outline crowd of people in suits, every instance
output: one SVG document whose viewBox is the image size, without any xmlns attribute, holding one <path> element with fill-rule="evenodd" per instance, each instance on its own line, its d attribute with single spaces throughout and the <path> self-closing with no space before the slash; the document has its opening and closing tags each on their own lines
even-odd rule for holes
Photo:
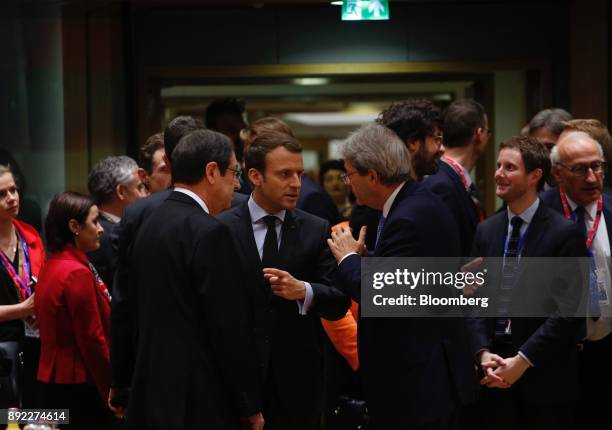
<svg viewBox="0 0 612 430">
<path fill-rule="evenodd" d="M 178 116 L 142 146 L 138 163 L 127 156 L 110 156 L 95 164 L 87 180 L 90 196 L 64 191 L 52 198 L 44 226 L 48 254 L 37 230 L 19 219 L 19 189 L 9 166 L 0 166 L 0 350 L 4 358 L 0 400 L 3 407 L 70 409 L 70 424 L 61 428 L 342 430 L 350 428 L 393 429 L 590 429 L 606 418 L 607 388 L 612 382 L 612 317 L 610 269 L 612 202 L 605 192 L 608 154 L 612 155 L 612 137 L 598 120 L 573 118 L 560 108 L 539 112 L 520 134 L 500 143 L 494 178 L 472 176 L 492 134 L 484 107 L 472 99 L 453 101 L 442 113 L 430 100 L 414 99 L 393 103 L 372 122 L 351 133 L 340 147 L 342 158 L 322 164 L 318 182 L 304 174 L 301 145 L 287 124 L 270 116 L 245 124 L 243 103 L 230 98 L 211 103 L 204 123 L 190 116 Z M 485 258 L 499 257 L 496 317 L 362 317 L 362 259 L 372 257 L 462 257 L 473 268 Z M 546 280 L 526 276 L 524 257 L 580 258 L 588 261 L 588 307 L 586 317 L 566 316 Z M 537 317 L 515 317 L 511 311 L 513 298 L 536 291 L 550 314 Z M 477 185 L 493 179 L 502 207 L 488 218 Z M 569 286 L 578 273 L 568 266 L 557 277 Z"/>
</svg>

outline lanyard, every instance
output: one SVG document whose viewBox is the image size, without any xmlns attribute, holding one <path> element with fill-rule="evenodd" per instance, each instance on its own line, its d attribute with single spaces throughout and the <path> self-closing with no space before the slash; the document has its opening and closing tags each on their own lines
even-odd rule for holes
<svg viewBox="0 0 612 430">
<path fill-rule="evenodd" d="M 596 234 L 602 216 L 603 202 L 603 198 L 600 194 L 598 201 L 596 215 L 592 228 L 588 231 L 586 241 L 586 248 L 589 249 Z M 572 212 L 570 209 L 566 195 L 560 188 L 559 190 L 562 204 L 565 217 L 569 220 L 576 221 Z"/>
<path fill-rule="evenodd" d="M 100 276 L 98 272 L 95 268 L 93 264 L 89 261 L 88 266 L 89 268 L 92 272 L 94 276 L 96 285 L 105 298 L 110 302 L 111 300 L 111 296 L 109 292 L 107 287 Z"/>
<path fill-rule="evenodd" d="M 31 268 L 28 247 L 23 236 L 19 234 L 18 230 L 15 227 L 15 231 L 18 238 L 18 248 L 20 268 L 21 275 L 17 273 L 15 269 L 4 252 L 0 250 L 0 261 L 4 269 L 10 276 L 19 292 L 22 299 L 23 300 L 27 299 L 32 293 L 30 284 L 31 276 Z"/>
<path fill-rule="evenodd" d="M 484 212 L 480 203 L 476 197 L 472 194 L 467 179 L 464 174 L 463 170 L 460 165 L 450 158 L 446 157 L 442 157 L 442 161 L 446 162 L 459 176 L 461 181 L 467 192 L 476 206 L 477 212 L 479 218 L 479 222 L 484 221 Z"/>
</svg>

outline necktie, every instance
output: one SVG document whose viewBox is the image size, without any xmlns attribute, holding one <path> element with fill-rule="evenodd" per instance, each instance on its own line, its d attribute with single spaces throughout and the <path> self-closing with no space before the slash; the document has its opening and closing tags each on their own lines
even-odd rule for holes
<svg viewBox="0 0 612 430">
<path fill-rule="evenodd" d="M 264 242 L 262 257 L 262 263 L 263 267 L 273 268 L 277 268 L 279 264 L 278 262 L 279 258 L 278 241 L 276 231 L 276 223 L 277 217 L 270 215 L 266 215 L 263 219 L 267 226 L 267 230 Z"/>
<path fill-rule="evenodd" d="M 509 310 L 511 302 L 512 290 L 514 286 L 516 270 L 518 266 L 518 260 L 520 237 L 520 229 L 523 221 L 519 216 L 515 216 L 509 221 L 512 227 L 510 235 L 508 239 L 502 267 L 502 278 L 501 287 L 498 300 L 498 313 L 500 317 L 496 321 L 496 336 L 506 336 L 511 334 L 511 321 L 509 317 Z"/>
<path fill-rule="evenodd" d="M 594 257 L 590 249 L 588 251 L 590 268 L 589 273 L 589 313 L 594 320 L 598 319 L 600 314 L 599 299 L 599 295 L 597 282 L 596 267 Z M 587 229 L 585 218 L 585 208 L 579 205 L 574 211 L 576 221 L 581 227 L 586 241 Z"/>
<path fill-rule="evenodd" d="M 375 244 L 375 248 L 377 247 L 382 231 L 384 227 L 385 221 L 386 223 L 386 218 L 382 215 L 381 214 L 377 228 L 376 240 Z"/>
</svg>

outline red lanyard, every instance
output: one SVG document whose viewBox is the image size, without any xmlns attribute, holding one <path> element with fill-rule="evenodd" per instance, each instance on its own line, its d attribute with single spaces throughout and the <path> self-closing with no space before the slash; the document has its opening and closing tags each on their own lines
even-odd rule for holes
<svg viewBox="0 0 612 430">
<path fill-rule="evenodd" d="M 20 294 L 22 300 L 26 300 L 32 293 L 30 284 L 31 276 L 31 270 L 27 245 L 24 238 L 19 234 L 17 229 L 14 230 L 17 236 L 19 261 L 21 274 L 18 274 L 10 261 L 4 252 L 0 251 L 0 262 L 13 281 Z"/>
<path fill-rule="evenodd" d="M 594 221 L 593 226 L 588 232 L 586 242 L 586 246 L 589 250 L 596 233 L 602 216 L 603 202 L 603 198 L 601 194 L 598 200 L 596 216 Z M 576 221 L 572 216 L 572 212 L 570 209 L 565 193 L 560 188 L 559 190 L 564 214 L 567 219 Z"/>
<path fill-rule="evenodd" d="M 479 222 L 483 222 L 485 217 L 484 212 L 480 203 L 476 197 L 471 194 L 471 190 L 468 184 L 467 178 L 464 176 L 463 170 L 460 165 L 450 158 L 443 156 L 442 161 L 446 162 L 459 176 L 462 183 L 468 193 L 472 199 L 476 207 L 479 219 Z"/>
</svg>

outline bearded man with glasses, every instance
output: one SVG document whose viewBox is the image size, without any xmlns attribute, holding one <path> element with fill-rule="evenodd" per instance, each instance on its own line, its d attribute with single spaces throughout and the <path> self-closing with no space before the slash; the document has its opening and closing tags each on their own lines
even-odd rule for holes
<svg viewBox="0 0 612 430">
<path fill-rule="evenodd" d="M 597 283 L 590 293 L 590 314 L 586 322 L 586 332 L 585 337 L 578 346 L 580 353 L 580 377 L 581 381 L 580 404 L 582 409 L 577 416 L 582 417 L 581 428 L 594 428 L 599 417 L 588 412 L 606 408 L 604 387 L 612 387 L 612 369 L 609 364 L 612 360 L 612 306 L 610 302 L 611 288 L 610 265 L 610 254 L 612 247 L 612 199 L 602 193 L 606 167 L 601 146 L 585 132 L 571 131 L 562 135 L 561 139 L 552 150 L 551 155 L 554 174 L 559 186 L 546 191 L 542 196 L 542 202 L 563 214 L 567 218 L 584 225 L 585 238 L 593 264 L 591 264 L 591 278 Z"/>
</svg>

